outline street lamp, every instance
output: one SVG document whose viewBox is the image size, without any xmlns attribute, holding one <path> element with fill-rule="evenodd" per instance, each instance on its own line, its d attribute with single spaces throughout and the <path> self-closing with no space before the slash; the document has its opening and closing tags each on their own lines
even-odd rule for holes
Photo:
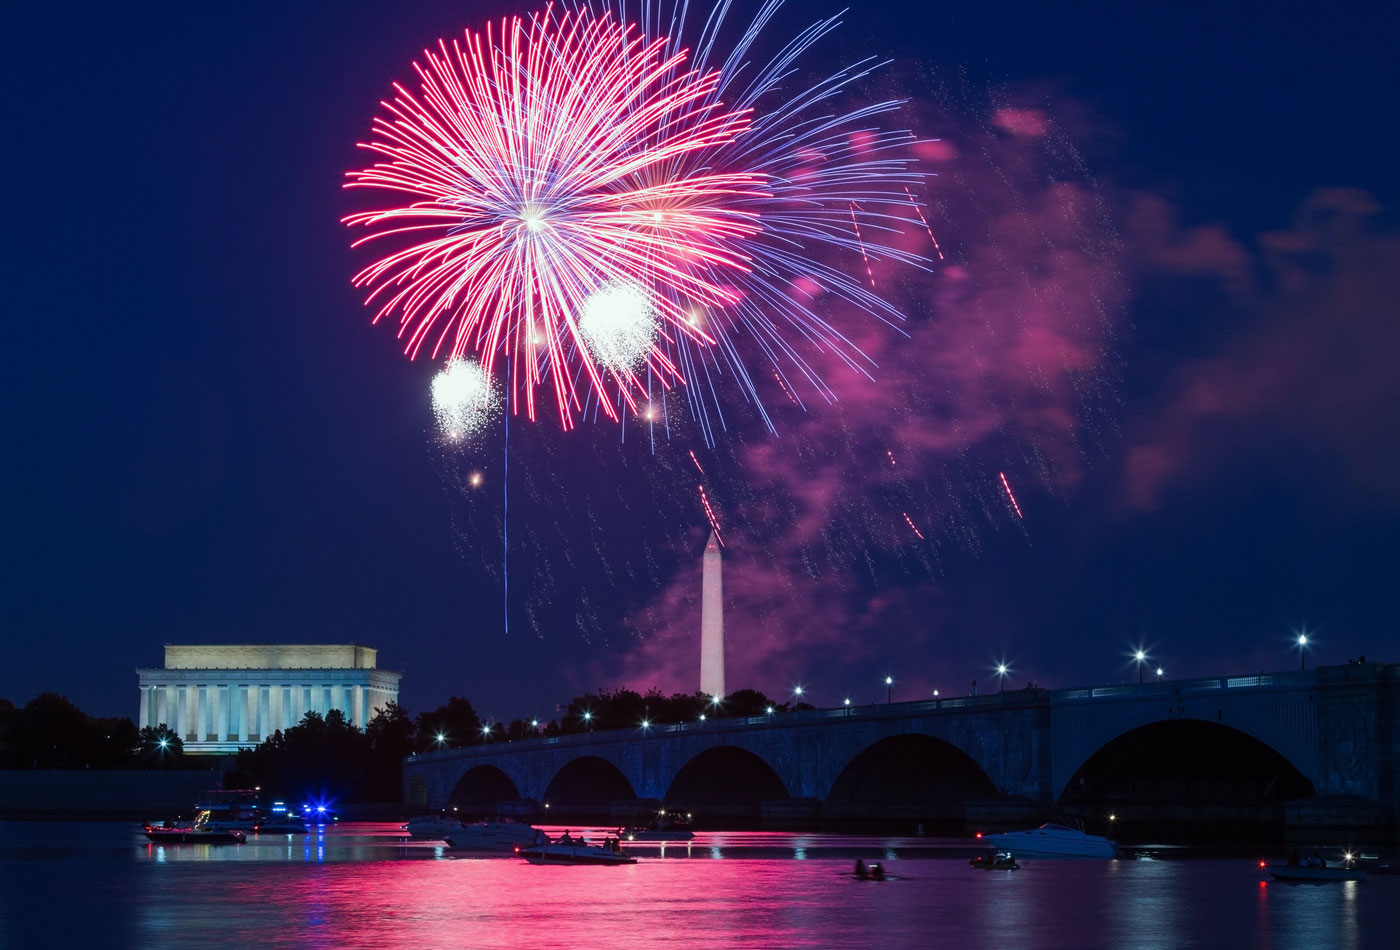
<svg viewBox="0 0 1400 950">
<path fill-rule="evenodd" d="M 1004 691 L 1004 681 L 1006 676 L 1009 672 L 1009 668 L 1005 662 L 1001 662 L 996 665 L 995 672 L 999 679 L 999 691 Z"/>
<path fill-rule="evenodd" d="M 844 706 L 848 707 L 851 705 L 851 701 L 849 697 L 848 697 L 843 700 Z"/>
<path fill-rule="evenodd" d="M 445 734 L 441 732 L 438 732 L 435 737 L 436 744 L 440 747 L 445 741 Z"/>
<path fill-rule="evenodd" d="M 800 701 L 804 693 L 804 688 L 800 685 L 796 685 L 793 690 L 795 698 Z"/>
<path fill-rule="evenodd" d="M 892 688 L 893 680 L 892 676 L 888 675 L 885 678 L 885 684 L 887 687 L 887 704 L 892 701 Z"/>
<path fill-rule="evenodd" d="M 1143 665 L 1147 657 L 1145 651 L 1140 648 L 1135 651 L 1133 656 L 1138 666 L 1139 682 L 1141 684 L 1143 680 Z"/>
<path fill-rule="evenodd" d="M 591 711 L 585 711 L 582 715 L 587 730 L 591 731 Z"/>
<path fill-rule="evenodd" d="M 1156 669 L 1156 675 L 1159 682 L 1164 674 L 1164 669 L 1159 666 Z"/>
<path fill-rule="evenodd" d="M 1300 633 L 1297 637 L 1296 641 L 1299 649 L 1300 659 L 1300 671 L 1305 670 L 1305 649 L 1308 643 L 1308 636 L 1304 633 Z"/>
</svg>

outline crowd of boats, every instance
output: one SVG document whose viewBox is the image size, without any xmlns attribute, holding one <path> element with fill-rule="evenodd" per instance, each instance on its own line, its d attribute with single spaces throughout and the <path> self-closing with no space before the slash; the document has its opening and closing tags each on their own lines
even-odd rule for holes
<svg viewBox="0 0 1400 950">
<path fill-rule="evenodd" d="M 678 843 L 694 839 L 690 815 L 664 809 L 644 825 L 624 826 L 590 840 L 567 831 L 555 838 L 531 824 L 506 818 L 465 821 L 446 814 L 416 816 L 401 827 L 411 839 L 442 840 L 447 847 L 458 851 L 512 853 L 532 863 L 612 865 L 637 863 L 623 847 L 624 843 L 645 842 Z M 324 806 L 303 805 L 299 810 L 277 800 L 264 808 L 256 790 L 217 790 L 206 793 L 197 804 L 192 822 L 166 821 L 144 824 L 144 834 L 155 843 L 245 844 L 248 835 L 304 835 L 335 820 Z M 1065 824 L 1047 823 L 1032 829 L 990 834 L 976 833 L 976 841 L 986 849 L 967 863 L 973 868 L 992 871 L 1016 871 L 1021 858 L 1073 858 L 1110 859 L 1119 855 L 1115 841 Z M 1368 874 L 1398 874 L 1400 870 L 1371 856 L 1345 852 L 1330 864 L 1317 850 L 1305 859 L 1295 850 L 1282 865 L 1259 861 L 1259 868 L 1277 881 L 1293 883 L 1364 880 Z M 853 876 L 859 880 L 887 880 L 880 865 L 857 860 Z"/>
</svg>

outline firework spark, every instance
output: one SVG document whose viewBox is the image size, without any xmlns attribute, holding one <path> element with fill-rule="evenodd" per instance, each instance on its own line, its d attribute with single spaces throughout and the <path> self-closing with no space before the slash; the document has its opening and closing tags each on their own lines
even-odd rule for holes
<svg viewBox="0 0 1400 950">
<path fill-rule="evenodd" d="M 1023 516 L 1022 512 L 1006 477 L 1004 472 L 999 472 L 1000 479 L 1012 506 L 1018 518 L 1023 520 Z"/>
<path fill-rule="evenodd" d="M 786 87 L 798 59 L 837 26 L 835 18 L 812 25 L 765 63 L 754 43 L 783 0 L 764 0 L 737 44 L 721 41 L 727 2 L 708 15 L 698 36 L 686 41 L 686 3 L 638 0 L 641 28 L 627 20 L 632 0 L 574 0 L 563 13 L 549 7 L 529 18 L 509 18 L 423 53 L 416 91 L 397 84 L 362 147 L 378 156 L 375 165 L 348 173 L 347 187 L 393 197 L 387 206 L 351 213 L 343 221 L 366 232 L 353 246 L 372 242 L 386 250 L 354 277 L 379 319 L 396 319 L 406 353 L 456 360 L 473 355 L 489 379 L 506 375 L 509 410 L 536 418 L 539 390 L 547 390 L 565 429 L 591 400 L 610 417 L 698 376 L 734 379 L 771 429 L 746 359 L 784 369 L 835 399 L 802 352 L 830 353 L 864 373 L 871 364 L 837 327 L 791 291 L 798 276 L 815 281 L 834 299 L 892 324 L 903 318 L 847 271 L 844 255 L 922 266 L 925 261 L 892 238 L 906 222 L 907 189 L 923 181 L 909 154 L 910 132 L 881 130 L 874 120 L 902 105 L 895 100 L 838 108 L 832 102 L 881 64 L 864 60 L 794 92 Z M 614 296 L 626 287 L 629 331 L 589 329 L 590 301 Z M 711 438 L 709 399 L 719 400 L 713 385 L 685 387 L 692 412 Z"/>
<path fill-rule="evenodd" d="M 907 512 L 902 513 L 904 519 L 912 531 L 920 540 L 924 540 L 924 536 L 921 531 L 917 528 Z"/>
<path fill-rule="evenodd" d="M 703 484 L 698 486 L 700 499 L 708 521 L 712 528 L 722 548 L 724 545 L 717 518 L 706 493 Z"/>
<path fill-rule="evenodd" d="M 431 387 L 433 411 L 441 432 L 451 440 L 458 440 L 478 432 L 491 417 L 494 406 L 493 388 L 490 380 L 479 364 L 471 360 L 453 360 L 433 378 Z"/>
</svg>

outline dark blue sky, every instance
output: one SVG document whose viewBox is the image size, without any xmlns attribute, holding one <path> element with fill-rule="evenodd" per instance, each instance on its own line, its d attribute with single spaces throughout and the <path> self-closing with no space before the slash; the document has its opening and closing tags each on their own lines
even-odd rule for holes
<svg viewBox="0 0 1400 950">
<path fill-rule="evenodd" d="M 945 211 L 939 234 L 983 294 L 972 306 L 939 271 L 907 286 L 916 343 L 979 356 L 974 380 L 962 360 L 903 356 L 885 340 L 895 411 L 863 388 L 773 438 L 741 423 L 709 455 L 722 517 L 733 520 L 730 684 L 779 692 L 804 680 L 819 703 L 880 698 L 888 671 L 911 699 L 935 686 L 961 692 L 1002 656 L 1013 662 L 1011 685 L 1099 682 L 1134 676 L 1124 654 L 1140 642 L 1176 676 L 1296 667 L 1291 631 L 1306 624 L 1317 641 L 1308 663 L 1397 657 L 1392 603 L 1400 516 L 1397 268 L 1394 15 L 1379 5 L 1092 4 L 1061 10 L 1030 2 L 934 5 L 872 0 L 856 9 L 814 65 L 868 55 L 895 57 L 884 82 L 910 98 L 916 131 L 951 143 L 929 195 Z M 466 469 L 500 470 L 495 436 L 467 453 L 443 452 L 433 438 L 426 364 L 403 359 L 389 327 L 374 328 L 349 278 L 363 261 L 348 250 L 341 183 L 379 101 L 426 44 L 527 4 L 339 2 L 29 6 L 6 14 L 8 235 L 7 532 L 0 695 L 21 704 L 43 689 L 62 692 L 92 713 L 135 716 L 137 666 L 159 665 L 163 642 L 365 642 L 405 675 L 403 700 L 414 712 L 462 694 L 497 718 L 546 714 L 582 689 L 623 685 L 681 688 L 698 655 L 698 608 L 688 600 L 704 538 L 683 436 L 653 456 L 606 424 L 511 432 L 511 633 L 502 632 L 498 481 L 476 494 L 459 488 Z M 1047 215 L 1066 180 L 1091 213 L 1058 247 L 1076 260 L 1049 278 L 1002 225 Z M 896 485 L 871 480 L 868 419 L 891 417 L 911 473 Z M 1029 355 L 1047 334 L 1080 355 L 1050 371 Z M 1021 344 L 1006 347 L 996 300 L 1036 301 L 1013 322 Z M 791 0 L 782 21 L 792 30 L 839 6 Z M 1112 288 L 1087 331 L 1078 290 Z M 911 510 L 929 527 L 926 545 L 894 531 Z M 997 477 L 1014 483 L 1025 519 L 1008 514 Z M 1029 117 L 1053 133 L 1009 132 L 1006 115 Z M 1011 144 L 977 147 L 988 128 Z"/>
</svg>

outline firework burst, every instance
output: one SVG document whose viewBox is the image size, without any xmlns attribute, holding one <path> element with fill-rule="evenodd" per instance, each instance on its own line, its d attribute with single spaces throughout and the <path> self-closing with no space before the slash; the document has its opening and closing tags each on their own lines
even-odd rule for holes
<svg viewBox="0 0 1400 950">
<path fill-rule="evenodd" d="M 875 119 L 900 105 L 894 100 L 839 111 L 831 102 L 879 64 L 864 61 L 790 94 L 783 90 L 802 54 L 837 25 L 834 19 L 813 25 L 766 62 L 754 59 L 754 43 L 782 0 L 766 0 L 736 43 L 721 42 L 727 3 L 712 11 L 689 51 L 684 2 L 665 13 L 659 0 L 592 4 L 584 0 L 561 12 L 549 7 L 529 18 L 510 18 L 427 52 L 416 66 L 418 90 L 396 85 L 363 147 L 377 155 L 375 165 L 348 173 L 347 187 L 391 195 L 392 203 L 344 218 L 384 254 L 355 275 L 379 319 L 397 319 L 406 353 L 455 360 L 474 356 L 489 380 L 505 376 L 509 410 L 536 418 L 539 391 L 546 389 L 566 429 L 591 402 L 612 418 L 690 380 L 686 394 L 709 439 L 716 376 L 733 378 L 771 427 L 746 362 L 766 362 L 789 396 L 796 380 L 833 399 L 804 354 L 825 351 L 864 371 L 868 362 L 832 321 L 851 308 L 897 323 L 899 314 L 849 271 L 843 258 L 923 263 L 893 242 L 913 210 L 907 189 L 923 181 L 905 152 L 913 136 L 879 129 Z"/>
</svg>

